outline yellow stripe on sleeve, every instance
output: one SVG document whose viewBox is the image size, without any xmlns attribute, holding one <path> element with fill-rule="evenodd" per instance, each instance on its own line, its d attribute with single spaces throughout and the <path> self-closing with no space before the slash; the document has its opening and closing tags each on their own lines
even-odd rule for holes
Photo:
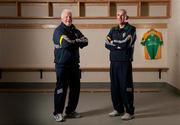
<svg viewBox="0 0 180 125">
<path fill-rule="evenodd" d="M 108 41 L 111 41 L 111 38 L 108 36 L 106 37 Z"/>
<path fill-rule="evenodd" d="M 63 40 L 63 36 L 64 35 L 60 36 L 59 42 L 61 46 Z"/>
</svg>

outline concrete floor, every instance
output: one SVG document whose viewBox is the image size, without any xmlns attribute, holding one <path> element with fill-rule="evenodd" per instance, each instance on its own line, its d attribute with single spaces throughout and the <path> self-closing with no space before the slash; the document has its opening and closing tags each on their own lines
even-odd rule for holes
<svg viewBox="0 0 180 125">
<path fill-rule="evenodd" d="M 79 103 L 77 110 L 84 117 L 77 119 L 68 119 L 62 123 L 56 123 L 52 117 L 53 107 L 53 93 L 0 93 L 0 101 L 1 99 L 0 108 L 0 125 L 56 125 L 60 124 L 65 125 L 180 125 L 180 96 L 173 93 L 166 89 L 161 89 L 159 92 L 135 93 L 135 105 L 136 109 L 135 114 L 135 119 L 128 121 L 123 121 L 118 117 L 112 118 L 108 116 L 108 112 L 112 111 L 111 97 L 109 92 L 95 92 L 91 93 L 87 92 L 81 92 Z"/>
</svg>

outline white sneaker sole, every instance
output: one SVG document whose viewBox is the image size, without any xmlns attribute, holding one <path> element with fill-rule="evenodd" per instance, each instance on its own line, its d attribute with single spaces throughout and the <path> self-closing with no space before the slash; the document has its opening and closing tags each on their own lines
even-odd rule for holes
<svg viewBox="0 0 180 125">
<path fill-rule="evenodd" d="M 132 116 L 128 118 L 120 118 L 123 120 L 131 120 L 135 118 L 135 116 Z"/>
</svg>

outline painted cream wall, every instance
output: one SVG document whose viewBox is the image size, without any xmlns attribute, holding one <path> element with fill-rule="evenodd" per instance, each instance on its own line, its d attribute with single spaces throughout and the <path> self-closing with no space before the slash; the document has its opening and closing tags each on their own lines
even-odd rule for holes
<svg viewBox="0 0 180 125">
<path fill-rule="evenodd" d="M 180 3 L 180 1 L 178 0 L 172 0 L 172 16 L 170 20 L 169 18 L 168 29 L 168 65 L 170 69 L 168 72 L 168 83 L 174 86 L 175 87 L 180 88 L 180 59 L 179 57 L 180 53 L 179 48 L 180 50 L 180 31 L 179 33 L 180 25 L 180 12 L 179 14 L 180 8 L 179 9 Z"/>
<path fill-rule="evenodd" d="M 54 29 L 6 29 L 0 28 L 0 67 L 54 67 L 53 58 L 53 46 L 52 37 Z M 80 50 L 81 58 L 81 67 L 109 67 L 109 52 L 104 46 L 105 38 L 109 31 L 109 29 L 80 29 L 85 36 L 89 39 L 89 45 L 84 49 Z M 135 46 L 134 58 L 133 67 L 167 67 L 167 53 L 168 29 L 156 29 L 163 33 L 164 44 L 162 47 L 162 58 L 159 60 L 144 60 L 144 48 L 140 43 L 144 32 L 150 29 L 146 28 L 141 29 L 137 29 L 137 40 Z M 19 82 L 23 81 L 28 82 L 55 82 L 55 73 L 43 73 L 43 79 L 40 79 L 40 73 L 20 73 L 3 73 L 0 82 L 12 82 L 10 81 Z M 162 74 L 162 79 L 158 79 L 158 72 L 135 72 L 134 75 L 134 82 L 167 82 L 167 74 L 165 73 Z M 94 72 L 88 73 L 83 72 L 81 82 L 109 82 L 109 73 L 105 72 L 101 73 Z M 49 24 L 58 25 L 60 21 L 58 20 L 1 20 L 1 23 L 32 23 Z M 97 19 L 99 20 L 91 19 L 92 20 L 84 19 L 77 19 L 72 22 L 75 24 L 109 24 L 116 23 L 116 20 L 112 19 L 103 20 Z M 139 19 L 135 20 L 130 20 L 130 23 L 134 24 L 157 23 L 168 23 L 168 20 L 164 19 Z M 96 9 L 92 9 L 92 6 L 90 6 L 86 9 L 98 11 L 97 15 L 104 13 Z M 133 8 L 132 7 L 129 9 L 130 15 L 134 15 L 134 11 L 132 12 Z M 30 14 L 27 7 L 23 9 L 27 10 L 22 14 Z M 74 5 L 73 7 L 73 14 L 76 15 Z M 35 11 L 45 15 L 43 11 Z M 90 17 L 91 15 L 90 11 L 86 12 Z M 32 15 L 36 14 L 40 15 L 32 11 Z M 45 10 L 44 6 L 39 6 Z M 99 7 L 101 11 L 103 6 Z M 58 4 L 55 9 L 59 8 Z M 38 9 L 38 7 L 35 7 L 34 10 Z M 59 12 L 54 14 L 59 15 Z"/>
</svg>

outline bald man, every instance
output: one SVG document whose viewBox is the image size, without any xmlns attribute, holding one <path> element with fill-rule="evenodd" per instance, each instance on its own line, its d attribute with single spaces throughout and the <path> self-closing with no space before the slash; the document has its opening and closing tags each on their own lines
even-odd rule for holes
<svg viewBox="0 0 180 125">
<path fill-rule="evenodd" d="M 56 80 L 57 78 L 54 94 L 54 114 L 53 112 L 54 117 L 57 122 L 61 122 L 65 120 L 65 118 L 79 118 L 80 114 L 75 111 L 78 103 L 80 91 L 80 76 L 79 61 L 80 63 L 79 54 L 79 48 L 83 48 L 88 45 L 88 40 L 72 23 L 72 14 L 71 10 L 67 9 L 64 9 L 61 14 L 61 23 L 55 30 L 53 35 L 54 47 L 54 59 L 56 74 Z M 66 97 L 68 87 L 69 89 L 68 103 L 65 112 L 65 116 L 63 113 L 64 110 Z"/>
<path fill-rule="evenodd" d="M 109 51 L 110 49 L 110 69 L 111 89 L 111 96 L 114 110 L 110 113 L 109 112 L 109 116 L 113 117 L 122 115 L 121 119 L 124 120 L 129 120 L 134 118 L 134 106 L 133 101 L 134 103 L 134 97 L 133 90 L 134 90 L 133 86 L 132 67 L 133 55 L 134 47 L 134 43 L 136 39 L 136 28 L 127 22 L 128 18 L 126 10 L 122 9 L 118 11 L 117 12 L 117 26 L 113 27 L 110 31 L 106 38 L 105 46 Z"/>
</svg>

